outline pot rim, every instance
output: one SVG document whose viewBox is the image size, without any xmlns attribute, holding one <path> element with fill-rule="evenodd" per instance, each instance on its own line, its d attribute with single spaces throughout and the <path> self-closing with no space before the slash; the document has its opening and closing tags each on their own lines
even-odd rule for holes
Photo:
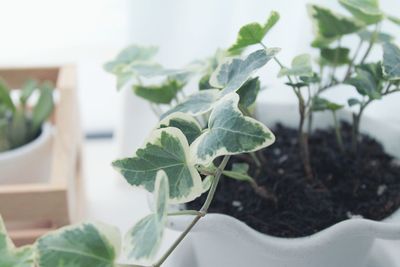
<svg viewBox="0 0 400 267">
<path fill-rule="evenodd" d="M 43 124 L 41 128 L 42 128 L 41 132 L 38 137 L 28 143 L 16 148 L 2 152 L 0 152 L 0 162 L 5 161 L 12 160 L 32 152 L 43 146 L 43 144 L 47 143 L 47 140 L 51 138 L 53 131 L 53 126 L 48 122 L 47 122 Z"/>
</svg>

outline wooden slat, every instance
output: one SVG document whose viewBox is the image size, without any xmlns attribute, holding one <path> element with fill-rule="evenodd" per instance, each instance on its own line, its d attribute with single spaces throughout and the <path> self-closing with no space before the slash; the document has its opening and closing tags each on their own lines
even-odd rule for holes
<svg viewBox="0 0 400 267">
<path fill-rule="evenodd" d="M 12 68 L 0 69 L 0 77 L 4 78 L 11 87 L 17 88 L 29 78 L 41 80 L 49 80 L 55 83 L 60 96 L 52 120 L 56 126 L 56 132 L 53 144 L 53 156 L 51 168 L 51 179 L 47 184 L 0 185 L 0 211 L 8 227 L 12 228 L 10 235 L 17 245 L 32 243 L 36 238 L 50 230 L 71 223 L 71 218 L 76 220 L 78 215 L 78 205 L 80 178 L 80 154 L 81 142 L 78 104 L 76 92 L 76 74 L 74 66 L 66 66 L 61 68 L 57 67 L 41 68 L 26 68 L 20 69 Z M 50 222 L 49 226 L 39 228 L 32 226 L 43 221 Z M 25 226 L 31 224 L 31 228 Z"/>
<path fill-rule="evenodd" d="M 44 81 L 46 80 L 51 81 L 55 84 L 57 83 L 60 67 L 44 67 L 40 68 L 0 68 L 0 77 L 5 80 L 10 87 L 14 89 L 19 88 L 30 78 L 35 79 L 39 81 Z"/>
</svg>

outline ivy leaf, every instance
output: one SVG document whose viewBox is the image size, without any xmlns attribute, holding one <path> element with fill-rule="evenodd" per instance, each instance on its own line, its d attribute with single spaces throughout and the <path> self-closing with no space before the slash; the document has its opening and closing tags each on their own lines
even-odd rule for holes
<svg viewBox="0 0 400 267">
<path fill-rule="evenodd" d="M 388 80 L 392 81 L 396 81 L 400 80 L 400 51 L 399 47 L 391 43 L 386 43 L 384 44 L 383 45 L 383 71 L 384 75 Z"/>
<path fill-rule="evenodd" d="M 300 76 L 300 80 L 305 83 L 307 84 L 318 83 L 321 81 L 321 80 L 318 74 L 314 72 L 312 76 Z"/>
<path fill-rule="evenodd" d="M 119 231 L 115 228 L 104 224 L 96 223 L 80 223 L 82 224 L 64 227 L 54 232 L 47 234 L 39 239 L 37 246 L 39 257 L 39 267 L 62 267 L 66 266 L 83 267 L 115 267 L 119 266 L 115 262 L 119 252 L 121 239 Z"/>
<path fill-rule="evenodd" d="M 152 259 L 156 253 L 158 251 L 163 234 L 167 213 L 169 193 L 168 177 L 164 171 L 160 170 L 157 174 L 155 186 L 155 212 L 145 217 L 135 224 L 134 227 L 129 230 L 124 241 L 124 251 L 126 251 L 129 259 L 133 259 L 137 260 L 144 259 Z"/>
<path fill-rule="evenodd" d="M 258 50 L 250 54 L 244 59 L 238 58 L 228 58 L 223 61 L 212 74 L 209 82 L 213 87 L 218 88 L 222 88 L 221 96 L 237 91 L 250 77 L 255 71 L 262 67 L 279 52 L 279 49 L 274 48 L 272 49 L 264 49 Z"/>
<path fill-rule="evenodd" d="M 349 100 L 348 98 L 348 102 L 347 100 L 349 106 L 351 107 L 356 105 L 360 105 L 362 104 L 361 101 L 355 98 L 350 98 Z"/>
<path fill-rule="evenodd" d="M 229 171 L 226 170 L 224 171 L 223 172 L 224 175 L 230 178 L 241 181 L 252 182 L 254 179 L 250 176 L 248 175 L 249 165 L 246 163 L 236 163 L 232 164 L 232 169 Z"/>
<path fill-rule="evenodd" d="M 185 84 L 175 80 L 168 80 L 159 85 L 152 85 L 148 86 L 140 85 L 133 85 L 133 91 L 136 95 L 141 97 L 151 102 L 161 104 L 169 104 L 176 96 L 177 92 L 183 88 L 184 85 Z"/>
<path fill-rule="evenodd" d="M 235 44 L 231 46 L 228 50 L 230 52 L 242 49 L 248 46 L 253 45 L 259 43 L 263 40 L 265 36 L 276 23 L 279 19 L 279 13 L 272 11 L 269 16 L 267 22 L 263 25 L 256 23 L 251 23 L 243 26 L 239 31 L 237 39 Z"/>
<path fill-rule="evenodd" d="M 312 109 L 314 111 L 326 111 L 324 110 L 336 111 L 342 109 L 344 106 L 330 101 L 324 98 L 319 97 L 315 97 L 313 98 Z"/>
<path fill-rule="evenodd" d="M 372 99 L 380 99 L 381 97 L 380 91 L 373 75 L 367 71 L 366 71 L 362 69 L 356 69 L 356 76 L 348 79 L 344 82 L 347 84 L 353 85 L 361 95 L 367 96 Z"/>
<path fill-rule="evenodd" d="M 260 82 L 258 77 L 251 79 L 246 82 L 241 86 L 237 92 L 240 97 L 239 104 L 239 106 L 244 108 L 247 109 L 252 106 L 255 102 L 257 97 L 260 90 Z"/>
<path fill-rule="evenodd" d="M 205 90 L 197 92 L 193 94 L 186 99 L 168 111 L 161 115 L 162 119 L 173 113 L 177 112 L 181 112 L 186 113 L 192 116 L 198 116 L 209 112 L 212 108 L 215 102 L 219 99 L 220 95 L 220 90 L 216 89 L 211 89 L 209 90 Z"/>
<path fill-rule="evenodd" d="M 344 7 L 358 19 L 366 23 L 367 24 L 372 24 L 376 23 L 380 21 L 384 18 L 384 14 L 382 12 L 379 8 L 379 4 L 378 0 L 339 0 L 340 4 Z"/>
<path fill-rule="evenodd" d="M 201 134 L 202 128 L 195 118 L 185 113 L 180 112 L 176 112 L 169 115 L 159 122 L 158 126 L 155 128 L 161 128 L 174 127 L 180 129 L 187 139 L 189 144 L 190 144 Z"/>
<path fill-rule="evenodd" d="M 200 80 L 199 81 L 199 90 L 205 90 L 210 89 L 213 87 L 209 84 L 209 80 L 211 76 L 211 74 L 207 74 L 203 76 L 202 76 Z"/>
<path fill-rule="evenodd" d="M 382 43 L 390 42 L 393 41 L 394 37 L 389 34 L 381 32 L 376 33 L 365 29 L 359 32 L 358 33 L 359 37 L 364 41 L 369 42 L 373 38 L 375 38 L 375 42 Z"/>
<path fill-rule="evenodd" d="M 6 231 L 4 223 L 0 215 L 0 267 L 35 267 L 34 257 L 34 251 L 32 246 L 27 246 L 19 248 L 16 248 L 9 237 Z"/>
<path fill-rule="evenodd" d="M 113 61 L 108 62 L 104 65 L 104 69 L 109 72 L 114 73 L 118 72 L 121 68 L 125 67 L 130 64 L 137 62 L 145 62 L 153 58 L 158 51 L 158 47 L 150 46 L 148 47 L 136 45 L 132 45 L 122 50 Z"/>
<path fill-rule="evenodd" d="M 360 30 L 364 25 L 350 18 L 337 14 L 330 10 L 326 8 L 321 7 L 317 5 L 309 5 L 308 10 L 313 22 L 316 33 L 317 39 L 321 46 L 326 46 L 326 44 L 344 35 L 354 33 Z M 323 45 L 321 45 L 321 41 Z"/>
<path fill-rule="evenodd" d="M 313 74 L 311 63 L 311 56 L 308 54 L 302 54 L 297 56 L 293 59 L 291 64 L 291 68 L 282 68 L 279 73 L 277 77 L 288 76 L 299 76 L 312 77 L 314 73 Z"/>
<path fill-rule="evenodd" d="M 33 132 L 37 132 L 45 121 L 49 118 L 52 112 L 54 107 L 53 92 L 53 85 L 49 82 L 47 82 L 42 85 L 40 89 L 40 94 L 39 99 L 34 108 L 33 107 L 32 118 L 32 126 Z"/>
<path fill-rule="evenodd" d="M 332 48 L 334 49 L 328 48 L 322 48 L 320 52 L 322 63 L 327 65 L 338 66 L 346 64 L 350 62 L 349 55 L 350 50 L 347 48 L 337 47 L 339 48 Z"/>
<path fill-rule="evenodd" d="M 5 82 L 1 79 L 0 80 L 0 105 L 4 105 L 6 108 L 7 109 L 13 112 L 15 111 L 15 107 L 11 98 L 9 89 Z"/>
<path fill-rule="evenodd" d="M 383 76 L 382 63 L 380 62 L 376 63 L 367 63 L 359 65 L 356 66 L 357 69 L 361 69 L 368 72 L 373 76 L 376 83 L 378 86 L 382 82 L 383 78 Z"/>
<path fill-rule="evenodd" d="M 189 150 L 188 142 L 184 134 L 177 128 L 170 127 L 156 130 L 155 130 L 142 148 L 138 149 L 134 157 L 117 160 L 113 162 L 113 167 L 120 172 L 131 185 L 144 187 L 148 192 L 153 192 L 157 173 L 160 170 L 164 170 L 168 176 L 170 186 L 169 190 L 171 203 L 184 203 L 192 200 L 198 197 L 202 191 L 201 177 L 194 166 L 194 163 Z"/>
<path fill-rule="evenodd" d="M 238 108 L 239 96 L 235 93 L 231 93 L 222 98 L 215 106 L 210 115 L 208 127 L 201 136 L 196 139 L 190 147 L 192 154 L 196 156 L 197 163 L 205 166 L 211 163 L 216 157 L 226 155 L 231 155 L 255 151 L 270 145 L 275 141 L 275 136 L 266 126 L 254 119 L 243 115 Z"/>
</svg>

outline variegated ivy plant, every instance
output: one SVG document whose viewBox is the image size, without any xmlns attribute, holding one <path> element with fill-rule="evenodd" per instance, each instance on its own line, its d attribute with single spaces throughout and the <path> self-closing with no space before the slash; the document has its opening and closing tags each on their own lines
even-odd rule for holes
<svg viewBox="0 0 400 267">
<path fill-rule="evenodd" d="M 311 5 L 307 8 L 314 23 L 316 38 L 311 45 L 320 51 L 318 60 L 314 64 L 310 55 L 304 54 L 295 57 L 290 66 L 283 65 L 276 56 L 280 49 L 268 47 L 263 38 L 279 20 L 278 13 L 272 12 L 264 24 L 250 23 L 240 29 L 236 42 L 228 50 L 219 50 L 209 59 L 193 62 L 181 69 L 167 69 L 153 60 L 158 48 L 133 45 L 125 49 L 112 61 L 105 65 L 106 70 L 116 75 L 118 89 L 131 86 L 135 94 L 149 101 L 159 121 L 142 147 L 137 150 L 132 157 L 114 161 L 113 165 L 131 185 L 141 187 L 154 194 L 154 206 L 151 213 L 137 222 L 122 240 L 115 228 L 97 223 L 85 223 L 60 229 L 41 238 L 32 246 L 16 249 L 8 238 L 2 222 L 0 226 L 0 266 L 59 267 L 63 266 L 84 267 L 160 267 L 194 226 L 207 212 L 221 178 L 231 178 L 248 183 L 254 188 L 254 193 L 270 201 L 276 201 L 274 194 L 267 188 L 261 187 L 248 173 L 249 164 L 243 163 L 232 164 L 230 171 L 225 169 L 231 155 L 248 153 L 260 169 L 264 160 L 257 151 L 270 145 L 276 140 L 272 132 L 252 116 L 256 99 L 260 89 L 260 80 L 254 74 L 272 59 L 282 68 L 277 76 L 285 76 L 299 101 L 299 143 L 304 165 L 306 178 L 313 179 L 313 174 L 309 159 L 308 134 L 311 130 L 313 113 L 327 110 L 332 113 L 340 153 L 350 153 L 342 140 L 340 126 L 335 114 L 346 105 L 334 103 L 323 97 L 324 92 L 338 84 L 345 83 L 354 86 L 359 94 L 358 99 L 349 99 L 348 104 L 357 107 L 353 119 L 353 152 L 357 149 L 360 121 L 364 110 L 373 101 L 400 90 L 400 51 L 389 34 L 380 31 L 380 23 L 384 18 L 400 25 L 400 20 L 381 11 L 376 0 L 338 0 L 352 15 L 344 16 L 317 5 Z M 168 216 L 193 215 L 193 220 L 170 247 L 155 261 Z M 206 200 L 200 210 L 186 210 L 170 211 L 168 204 L 184 204 L 202 195 L 207 194 Z M 368 57 L 375 44 L 383 46 L 383 59 L 378 62 L 368 62 Z M 361 40 L 353 53 L 349 48 L 342 47 L 341 40 L 353 35 Z M 188 96 L 184 91 L 189 81 L 198 78 L 198 90 Z M 127 258 L 130 263 L 120 264 L 117 260 L 121 253 Z M 259 45 L 259 49 L 249 53 L 244 52 L 250 47 Z M 155 76 L 160 83 L 152 83 Z"/>
</svg>

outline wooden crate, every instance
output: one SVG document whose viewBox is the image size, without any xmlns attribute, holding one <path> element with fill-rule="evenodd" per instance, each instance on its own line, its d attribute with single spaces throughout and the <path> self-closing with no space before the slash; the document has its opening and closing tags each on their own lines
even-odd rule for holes
<svg viewBox="0 0 400 267">
<path fill-rule="evenodd" d="M 74 66 L 61 66 L 63 67 L 29 68 L 0 68 L 0 76 L 13 88 L 19 88 L 29 77 L 41 81 L 48 80 L 54 83 L 58 92 L 58 98 L 52 118 L 52 122 L 56 129 L 53 144 L 53 154 L 50 179 L 47 183 L 41 184 L 6 185 L 0 187 L 0 211 L 12 238 L 16 245 L 22 245 L 32 243 L 41 235 L 48 231 L 68 224 L 80 216 L 80 211 L 78 206 L 81 187 L 80 180 L 80 150 L 81 140 L 76 87 L 76 72 Z"/>
</svg>

